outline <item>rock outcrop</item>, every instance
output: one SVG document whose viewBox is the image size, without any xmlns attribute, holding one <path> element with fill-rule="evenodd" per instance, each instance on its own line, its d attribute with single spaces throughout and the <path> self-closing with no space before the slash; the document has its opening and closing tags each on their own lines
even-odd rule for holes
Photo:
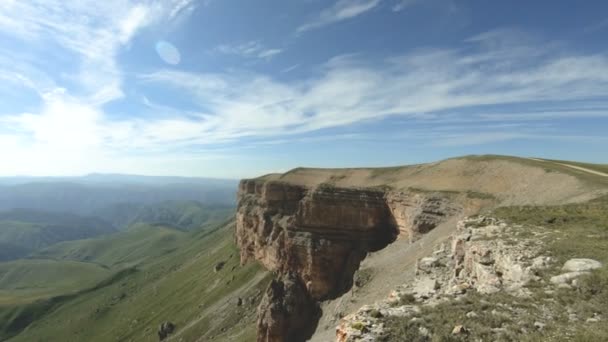
<svg viewBox="0 0 608 342">
<path fill-rule="evenodd" d="M 528 296 L 528 291 L 524 286 L 533 280 L 538 280 L 537 272 L 548 267 L 554 261 L 549 257 L 539 255 L 541 249 L 538 239 L 520 239 L 518 244 L 510 243 L 507 237 L 512 234 L 512 227 L 496 219 L 483 217 L 477 217 L 460 221 L 456 232 L 451 239 L 451 248 L 443 244 L 430 256 L 418 260 L 416 279 L 411 283 L 404 284 L 392 292 L 385 301 L 362 307 L 358 311 L 343 318 L 336 331 L 337 341 L 342 342 L 367 341 L 376 341 L 384 332 L 381 318 L 390 317 L 408 317 L 415 316 L 422 306 L 433 306 L 441 302 L 455 299 L 470 291 L 474 291 L 483 294 L 490 294 L 500 291 L 505 291 L 517 296 L 524 297 Z"/>
<path fill-rule="evenodd" d="M 258 341 L 270 342 L 275 341 L 297 341 L 304 340 L 311 336 L 314 331 L 314 326 L 310 322 L 303 318 L 313 318 L 319 315 L 319 308 L 317 304 L 310 296 L 305 287 L 297 277 L 290 273 L 273 280 L 267 289 L 264 297 L 258 309 L 258 319 L 257 323 L 258 331 Z"/>
<path fill-rule="evenodd" d="M 413 240 L 428 231 L 459 210 L 440 194 L 430 193 L 426 194 L 388 191 L 383 189 L 340 188 L 322 185 L 312 189 L 279 181 L 245 180 L 240 183 L 235 240 L 241 251 L 241 263 L 256 260 L 269 270 L 277 273 L 281 278 L 269 288 L 259 312 L 258 341 L 299 341 L 286 338 L 293 331 L 301 331 L 303 327 L 291 325 L 307 321 L 313 327 L 316 323 L 313 317 L 304 318 L 300 313 L 307 313 L 313 315 L 306 305 L 288 310 L 277 309 L 285 306 L 281 298 L 302 296 L 300 284 L 310 299 L 316 301 L 335 298 L 352 288 L 353 275 L 368 252 L 380 250 L 400 236 Z M 298 312 L 297 322 L 288 316 Z M 289 282 L 282 279 L 289 274 Z"/>
</svg>

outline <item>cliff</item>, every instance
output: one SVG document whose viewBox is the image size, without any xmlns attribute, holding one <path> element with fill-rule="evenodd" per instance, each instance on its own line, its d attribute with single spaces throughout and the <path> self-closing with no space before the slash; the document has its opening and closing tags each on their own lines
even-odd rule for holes
<svg viewBox="0 0 608 342">
<path fill-rule="evenodd" d="M 314 187 L 309 187 L 272 180 L 255 179 L 242 181 L 239 188 L 236 233 L 236 242 L 241 251 L 241 263 L 256 260 L 269 270 L 276 272 L 278 277 L 268 290 L 259 311 L 258 326 L 258 341 L 294 341 L 293 336 L 308 337 L 303 332 L 314 332 L 315 318 L 319 310 L 311 308 L 311 302 L 315 304 L 322 300 L 335 298 L 349 290 L 353 283 L 353 275 L 368 252 L 376 251 L 383 248 L 399 237 L 413 240 L 432 229 L 448 217 L 460 210 L 444 195 L 436 193 L 423 193 L 399 192 L 378 188 L 344 188 L 325 185 Z M 304 328 L 301 321 L 308 321 L 310 326 Z M 286 303 L 284 298 L 300 298 Z M 303 320 L 302 313 L 309 317 Z M 298 317 L 294 321 L 289 316 Z"/>
</svg>

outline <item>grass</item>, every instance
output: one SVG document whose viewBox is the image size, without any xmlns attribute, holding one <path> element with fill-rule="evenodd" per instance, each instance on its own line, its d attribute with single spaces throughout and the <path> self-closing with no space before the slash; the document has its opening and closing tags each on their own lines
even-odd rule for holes
<svg viewBox="0 0 608 342">
<path fill-rule="evenodd" d="M 170 321 L 176 324 L 179 336 L 176 340 L 192 341 L 201 338 L 208 340 L 254 340 L 255 308 L 270 277 L 256 264 L 240 266 L 237 249 L 232 240 L 232 226 L 214 230 L 188 234 L 177 249 L 142 262 L 138 270 L 122 278 L 78 295 L 49 308 L 34 322 L 9 341 L 148 341 L 157 340 L 156 332 L 161 322 Z M 226 262 L 224 268 L 216 273 L 212 268 L 220 261 Z M 237 297 L 243 298 L 244 305 L 236 306 Z M 3 312 L 0 308 L 0 319 Z"/>
<path fill-rule="evenodd" d="M 551 255 L 556 261 L 552 268 L 540 274 L 544 282 L 533 282 L 528 287 L 532 294 L 532 299 L 518 298 L 503 292 L 491 295 L 468 293 L 462 299 L 445 302 L 433 307 L 424 307 L 418 320 L 391 318 L 384 319 L 387 332 L 384 341 L 472 341 L 476 340 L 507 341 L 608 341 L 608 324 L 604 323 L 608 315 L 608 242 L 608 196 L 587 203 L 556 206 L 528 206 L 499 208 L 492 214 L 520 227 L 514 232 L 513 239 L 536 236 L 542 239 L 543 255 Z M 603 268 L 580 278 L 578 289 L 556 289 L 546 285 L 550 276 L 558 274 L 564 262 L 574 257 L 595 259 L 605 264 Z M 455 325 L 464 325 L 471 334 L 460 336 L 452 335 L 451 331 Z M 432 333 L 432 339 L 426 338 L 419 333 L 419 327 L 425 327 Z M 603 318 L 598 324 L 585 322 L 597 313 Z M 538 320 L 546 325 L 541 331 L 533 326 Z M 577 321 L 570 321 L 568 309 L 577 316 Z M 467 317 L 467 312 L 475 312 L 477 317 Z M 549 288 L 556 293 L 545 293 Z"/>
<path fill-rule="evenodd" d="M 185 241 L 190 235 L 181 231 L 161 226 L 142 224 L 137 224 L 126 231 L 98 238 L 64 242 L 51 246 L 36 253 L 32 257 L 41 259 L 70 260 L 99 264 L 108 267 L 128 267 L 140 264 L 149 259 L 158 257 L 171 252 L 183 245 Z"/>
</svg>

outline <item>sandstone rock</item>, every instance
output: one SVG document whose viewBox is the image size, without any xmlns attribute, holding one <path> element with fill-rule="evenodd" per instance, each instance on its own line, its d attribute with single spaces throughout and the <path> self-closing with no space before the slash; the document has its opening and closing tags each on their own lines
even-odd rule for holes
<svg viewBox="0 0 608 342">
<path fill-rule="evenodd" d="M 297 342 L 304 341 L 311 336 L 314 331 L 315 318 L 320 314 L 319 309 L 315 301 L 309 295 L 305 287 L 297 277 L 290 273 L 277 280 L 273 280 L 267 289 L 258 309 L 257 331 L 257 342 L 279 342 L 292 341 Z"/>
<path fill-rule="evenodd" d="M 171 322 L 163 322 L 159 327 L 158 331 L 157 333 L 160 341 L 162 341 L 168 337 L 169 335 L 173 333 L 175 329 L 175 325 Z"/>
<path fill-rule="evenodd" d="M 598 261 L 591 259 L 582 259 L 578 258 L 576 259 L 571 259 L 566 262 L 563 267 L 561 271 L 570 272 L 578 272 L 589 271 L 601 268 L 602 264 Z"/>
</svg>

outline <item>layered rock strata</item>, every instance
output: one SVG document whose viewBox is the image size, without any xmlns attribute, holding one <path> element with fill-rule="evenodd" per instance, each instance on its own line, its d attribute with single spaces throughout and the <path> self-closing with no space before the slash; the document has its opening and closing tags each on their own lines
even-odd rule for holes
<svg viewBox="0 0 608 342">
<path fill-rule="evenodd" d="M 258 327 L 258 341 L 304 341 L 305 337 L 295 338 L 294 332 L 308 330 L 298 325 L 307 321 L 312 327 L 316 324 L 314 310 L 310 309 L 307 300 L 290 302 L 287 306 L 280 298 L 305 297 L 316 302 L 337 297 L 349 290 L 352 285 L 353 275 L 368 252 L 382 249 L 400 235 L 412 240 L 432 229 L 458 209 L 440 195 L 399 192 L 389 192 L 379 189 L 338 188 L 329 186 L 320 186 L 312 189 L 279 181 L 245 180 L 240 183 L 235 239 L 241 251 L 241 262 L 256 260 L 268 269 L 277 273 L 280 277 L 270 287 L 259 310 Z M 292 318 L 297 313 L 297 322 Z M 284 282 L 288 274 L 289 282 Z M 280 308 L 290 307 L 286 311 Z M 310 315 L 304 318 L 303 313 Z"/>
</svg>

